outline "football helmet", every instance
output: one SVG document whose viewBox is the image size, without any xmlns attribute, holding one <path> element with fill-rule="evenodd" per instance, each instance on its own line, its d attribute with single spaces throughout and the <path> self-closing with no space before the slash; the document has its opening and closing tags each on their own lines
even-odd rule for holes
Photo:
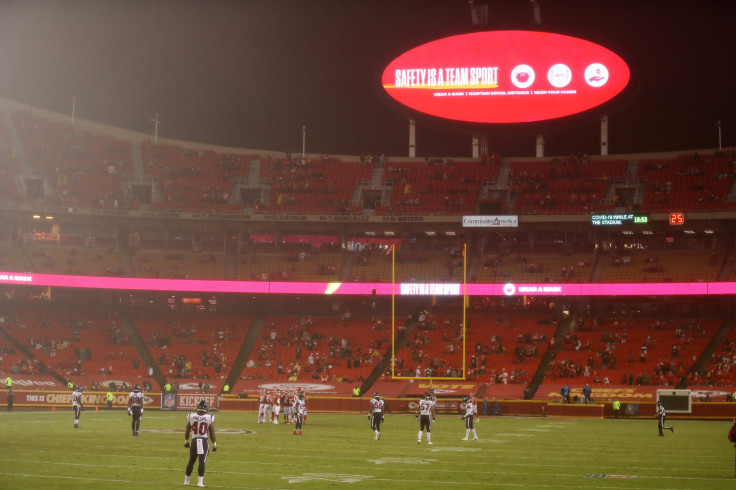
<svg viewBox="0 0 736 490">
<path fill-rule="evenodd" d="M 463 403 L 467 403 L 466 404 L 470 401 L 470 397 L 466 396 L 463 399 Z"/>
<path fill-rule="evenodd" d="M 203 414 L 208 412 L 208 405 L 206 401 L 205 400 L 201 400 L 197 405 L 197 412 Z"/>
<path fill-rule="evenodd" d="M 80 392 L 82 391 L 82 387 L 79 385 L 76 386 L 76 391 Z"/>
<path fill-rule="evenodd" d="M 136 384 L 134 387 L 133 391 L 135 392 L 139 392 L 140 390 L 140 385 Z"/>
<path fill-rule="evenodd" d="M 431 400 L 432 397 L 430 393 L 428 393 L 430 392 L 426 393 L 424 398 L 426 399 L 424 400 Z"/>
<path fill-rule="evenodd" d="M 377 392 L 375 392 L 373 396 L 374 399 L 380 399 L 380 394 Z"/>
<path fill-rule="evenodd" d="M 305 393 L 300 393 L 302 392 L 298 393 L 298 398 L 301 400 L 303 400 L 305 395 L 303 394 Z"/>
</svg>

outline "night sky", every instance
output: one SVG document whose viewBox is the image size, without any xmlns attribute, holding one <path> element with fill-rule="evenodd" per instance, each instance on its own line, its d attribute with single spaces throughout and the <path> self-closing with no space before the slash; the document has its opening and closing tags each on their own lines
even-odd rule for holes
<svg viewBox="0 0 736 490">
<path fill-rule="evenodd" d="M 468 0 L 0 0 L 0 97 L 70 115 L 74 95 L 77 117 L 152 134 L 154 112 L 160 116 L 159 136 L 214 144 L 255 149 L 302 152 L 302 124 L 307 126 L 307 152 L 340 154 L 385 153 L 390 156 L 407 156 L 409 115 L 386 101 L 379 77 L 386 65 L 403 51 L 438 38 L 480 30 L 535 29 L 583 38 L 611 49 L 629 63 L 633 77 L 630 88 L 608 107 L 610 154 L 712 148 L 718 145 L 717 121 L 722 120 L 723 146 L 736 146 L 736 3 L 732 0 L 665 1 L 541 0 L 542 26 L 532 26 L 532 10 L 528 0 L 475 0 L 490 7 L 488 26 L 472 26 Z M 418 120 L 417 151 L 418 156 L 470 156 L 470 131 L 488 135 L 491 149 L 505 156 L 534 156 L 536 132 L 545 132 L 547 156 L 578 152 L 599 153 L 597 113 L 540 126 L 466 128 L 436 120 Z"/>
</svg>

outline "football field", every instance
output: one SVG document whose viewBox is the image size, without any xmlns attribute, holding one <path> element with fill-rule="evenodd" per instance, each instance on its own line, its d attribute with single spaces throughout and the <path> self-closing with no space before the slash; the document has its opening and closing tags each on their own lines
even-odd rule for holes
<svg viewBox="0 0 736 490">
<path fill-rule="evenodd" d="M 507 417 L 481 418 L 476 425 L 480 441 L 460 441 L 466 432 L 459 416 L 439 416 L 432 429 L 432 445 L 417 444 L 418 425 L 413 416 L 387 414 L 380 441 L 374 440 L 366 415 L 309 414 L 302 436 L 294 436 L 290 425 L 258 425 L 254 413 L 215 412 L 218 452 L 210 453 L 204 482 L 211 488 L 282 488 L 289 489 L 356 488 L 480 488 L 705 489 L 736 489 L 734 474 L 735 447 L 726 439 L 731 422 L 671 420 L 675 432 L 658 437 L 656 420 L 605 420 Z M 72 410 L 65 409 L 54 412 L 1 411 L 3 450 L 0 489 L 31 489 L 38 488 L 101 489 L 126 487 L 181 488 L 189 451 L 183 447 L 186 412 L 145 411 L 141 427 L 141 437 L 131 437 L 129 416 L 123 411 L 84 411 L 78 430 L 73 429 Z M 196 484 L 196 466 L 191 480 Z"/>
</svg>

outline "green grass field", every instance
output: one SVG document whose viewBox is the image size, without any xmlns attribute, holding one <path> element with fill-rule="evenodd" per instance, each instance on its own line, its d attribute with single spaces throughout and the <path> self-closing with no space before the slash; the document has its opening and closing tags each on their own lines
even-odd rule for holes
<svg viewBox="0 0 736 490">
<path fill-rule="evenodd" d="M 423 488 L 555 488 L 636 489 L 734 489 L 734 446 L 727 441 L 728 422 L 671 420 L 676 432 L 658 437 L 656 420 L 605 420 L 501 417 L 480 419 L 476 426 L 480 441 L 461 441 L 465 428 L 458 416 L 440 416 L 433 428 L 432 446 L 416 443 L 418 424 L 408 415 L 387 415 L 380 442 L 374 440 L 366 415 L 310 414 L 302 436 L 293 436 L 289 425 L 257 425 L 255 413 L 217 413 L 218 452 L 209 454 L 205 483 L 211 488 Z M 83 412 L 79 430 L 73 429 L 73 413 L 67 409 L 55 412 L 0 412 L 3 450 L 0 489 L 71 488 L 76 489 L 134 487 L 181 488 L 188 452 L 183 446 L 183 432 L 186 422 L 186 412 L 145 412 L 141 428 L 142 437 L 132 437 L 126 412 Z M 629 476 L 633 478 L 604 478 L 599 475 Z M 196 465 L 192 480 L 196 485 Z"/>
</svg>

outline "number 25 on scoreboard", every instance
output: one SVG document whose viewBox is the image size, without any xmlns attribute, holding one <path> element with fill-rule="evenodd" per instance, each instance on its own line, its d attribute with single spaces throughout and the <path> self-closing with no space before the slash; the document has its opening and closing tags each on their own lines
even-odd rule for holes
<svg viewBox="0 0 736 490">
<path fill-rule="evenodd" d="M 669 224 L 672 225 L 683 225 L 685 221 L 684 217 L 684 213 L 680 212 L 672 212 L 669 216 Z"/>
</svg>

